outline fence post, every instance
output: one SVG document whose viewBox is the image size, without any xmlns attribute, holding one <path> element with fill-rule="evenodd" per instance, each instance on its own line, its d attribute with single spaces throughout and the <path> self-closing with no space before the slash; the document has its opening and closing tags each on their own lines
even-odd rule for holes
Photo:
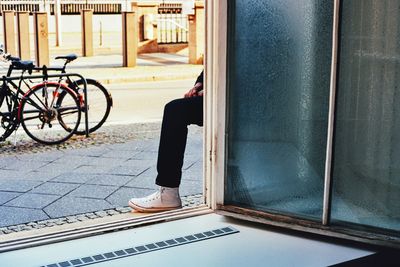
<svg viewBox="0 0 400 267">
<path fill-rule="evenodd" d="M 18 43 L 18 47 L 19 57 L 24 60 L 29 60 L 31 59 L 30 54 L 30 43 L 29 22 L 29 13 L 28 11 L 25 11 L 21 12 L 17 12 L 17 29 Z"/>
<path fill-rule="evenodd" d="M 14 11 L 3 11 L 3 22 L 4 32 L 3 30 L 4 36 L 4 41 L 5 51 L 10 54 L 12 55 L 16 55 L 17 51 L 16 50 L 15 29 L 14 24 Z"/>
<path fill-rule="evenodd" d="M 48 28 L 48 21 L 47 12 L 34 12 L 33 17 L 34 15 L 34 29 L 35 51 L 35 56 L 36 66 L 49 65 L 49 51 Z"/>
<path fill-rule="evenodd" d="M 139 2 L 131 2 L 132 11 L 136 12 L 138 28 L 138 41 L 144 41 L 145 29 L 144 25 L 145 21 L 145 15 L 151 15 L 154 17 L 152 18 L 157 18 L 158 10 L 158 3 L 156 2 L 143 2 L 137 3 Z M 155 22 L 153 25 L 153 36 L 156 40 L 157 36 L 157 28 Z"/>
<path fill-rule="evenodd" d="M 137 14 L 133 10 L 129 12 L 122 12 L 122 24 L 123 30 L 122 28 L 123 58 L 123 67 L 132 67 L 136 66 L 137 54 L 138 42 L 137 19 Z"/>
<path fill-rule="evenodd" d="M 189 64 L 203 64 L 205 44 L 205 23 L 204 2 L 195 2 L 195 15 L 189 15 Z"/>
<path fill-rule="evenodd" d="M 152 14 L 145 14 L 143 17 L 143 39 L 146 40 L 150 40 L 154 39 L 154 15 Z"/>
<path fill-rule="evenodd" d="M 91 56 L 93 56 L 93 18 L 92 20 L 93 14 L 93 10 L 91 9 L 82 9 L 81 11 L 82 25 L 82 56 L 86 57 Z"/>
<path fill-rule="evenodd" d="M 56 39 L 56 46 L 60 46 L 62 42 L 62 37 L 61 32 L 62 27 L 61 20 L 61 0 L 55 0 L 54 5 L 54 13 L 55 21 Z"/>
</svg>

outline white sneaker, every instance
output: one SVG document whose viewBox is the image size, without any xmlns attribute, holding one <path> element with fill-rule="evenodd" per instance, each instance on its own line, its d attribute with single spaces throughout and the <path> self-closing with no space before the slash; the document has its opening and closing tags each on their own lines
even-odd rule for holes
<svg viewBox="0 0 400 267">
<path fill-rule="evenodd" d="M 181 200 L 179 194 L 179 188 L 160 187 L 158 191 L 146 197 L 140 198 L 132 198 L 129 202 L 129 206 L 137 211 L 142 212 L 153 212 L 166 211 L 180 208 L 182 207 Z"/>
</svg>

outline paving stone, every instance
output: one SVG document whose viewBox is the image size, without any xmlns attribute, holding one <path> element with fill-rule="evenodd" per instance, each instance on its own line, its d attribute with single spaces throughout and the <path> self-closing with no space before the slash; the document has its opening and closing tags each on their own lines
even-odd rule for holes
<svg viewBox="0 0 400 267">
<path fill-rule="evenodd" d="M 131 208 L 129 207 L 117 207 L 115 210 L 121 213 L 126 213 L 131 211 Z"/>
<path fill-rule="evenodd" d="M 52 182 L 60 182 L 73 183 L 77 183 L 82 184 L 94 178 L 98 177 L 99 176 L 95 174 L 81 173 L 64 173 L 52 179 Z"/>
<path fill-rule="evenodd" d="M 22 161 L 33 161 L 49 163 L 54 161 L 60 158 L 64 155 L 64 152 L 60 151 L 54 151 L 50 152 L 34 154 L 24 154 L 18 155 L 15 157 Z"/>
<path fill-rule="evenodd" d="M 108 215 L 106 211 L 98 211 L 94 213 L 99 217 L 104 217 L 108 216 Z"/>
<path fill-rule="evenodd" d="M 102 158 L 113 158 L 123 160 L 127 160 L 131 158 L 141 152 L 136 151 L 126 150 L 110 150 L 110 151 L 102 155 Z"/>
<path fill-rule="evenodd" d="M 103 167 L 105 170 L 107 167 L 110 168 L 115 166 L 119 166 L 123 161 L 124 163 L 125 159 L 115 158 L 97 157 L 93 157 L 92 160 L 89 165 L 95 165 L 93 166 Z M 127 157 L 126 160 L 128 159 Z"/>
<path fill-rule="evenodd" d="M 150 147 L 152 145 L 150 140 L 136 140 L 134 141 L 132 141 L 120 144 L 116 144 L 109 146 L 110 151 L 111 150 L 122 151 L 131 151 L 138 152 L 143 151 Z"/>
<path fill-rule="evenodd" d="M 67 194 L 79 186 L 79 184 L 68 183 L 54 182 L 47 182 L 37 187 L 30 192 L 35 193 L 48 194 L 62 196 Z"/>
<path fill-rule="evenodd" d="M 138 166 L 142 166 L 155 167 L 157 162 L 157 158 L 153 158 L 155 159 L 130 159 L 119 164 L 121 166 L 133 166 L 137 167 Z"/>
<path fill-rule="evenodd" d="M 76 155 L 70 155 L 66 153 L 65 156 L 53 162 L 53 164 L 61 164 L 66 168 L 70 169 L 71 171 L 82 165 L 91 165 L 90 163 L 93 159 L 93 157 Z"/>
<path fill-rule="evenodd" d="M 40 167 L 40 172 L 43 173 L 47 173 L 49 174 L 54 176 L 52 177 L 55 177 L 64 173 L 66 173 L 72 171 L 63 164 L 56 163 L 52 162 L 41 168 Z"/>
<path fill-rule="evenodd" d="M 19 224 L 24 223 L 48 219 L 48 216 L 41 210 L 25 208 L 10 207 L 0 206 L 0 227 Z"/>
<path fill-rule="evenodd" d="M 185 207 L 190 207 L 197 206 L 203 204 L 204 204 L 204 200 L 202 195 L 201 194 L 199 195 L 186 196 L 182 197 L 182 205 Z"/>
<path fill-rule="evenodd" d="M 85 221 L 89 219 L 89 218 L 84 215 L 79 215 L 81 216 L 77 216 L 77 220 L 81 221 Z"/>
<path fill-rule="evenodd" d="M 21 193 L 10 192 L 6 192 L 0 191 L 0 205 L 2 205 L 7 202 L 21 195 Z"/>
<path fill-rule="evenodd" d="M 157 184 L 156 186 L 155 183 L 156 176 L 152 175 L 145 175 L 144 176 L 145 172 L 137 177 L 134 177 L 130 182 L 125 185 L 125 187 L 140 188 L 155 189 L 157 188 Z"/>
<path fill-rule="evenodd" d="M 188 169 L 196 163 L 196 161 L 194 160 L 190 160 L 185 158 L 185 159 L 184 163 L 182 167 L 182 171 L 184 171 Z"/>
<path fill-rule="evenodd" d="M 59 198 L 59 196 L 53 195 L 33 194 L 31 193 L 26 193 L 22 195 L 5 204 L 5 206 L 20 207 L 26 208 L 41 209 L 53 202 L 57 199 Z"/>
<path fill-rule="evenodd" d="M 67 222 L 65 222 L 61 220 L 58 221 L 54 223 L 57 225 L 62 225 L 66 223 Z"/>
<path fill-rule="evenodd" d="M 39 169 L 49 163 L 45 162 L 29 161 L 22 161 L 17 159 L 13 162 L 8 164 L 7 166 L 3 167 L 3 169 L 8 170 L 15 170 L 20 171 L 22 170 L 26 172 Z"/>
<path fill-rule="evenodd" d="M 158 152 L 156 151 L 143 151 L 145 152 L 141 152 L 132 156 L 131 159 L 146 160 L 152 160 L 156 161 L 158 157 Z"/>
<path fill-rule="evenodd" d="M 132 176 L 114 175 L 109 174 L 105 174 L 103 175 L 93 175 L 91 179 L 87 181 L 87 184 L 100 185 L 120 186 L 122 186 L 129 182 L 132 178 Z"/>
<path fill-rule="evenodd" d="M 43 172 L 40 170 L 35 170 L 37 171 L 33 171 L 25 173 L 21 175 L 23 180 L 28 180 L 41 181 L 45 182 L 51 180 L 57 176 L 58 175 L 50 172 Z"/>
<path fill-rule="evenodd" d="M 23 170 L 6 170 L 2 169 L 1 171 L 0 169 L 0 183 L 4 180 L 10 180 L 23 179 L 23 177 L 25 173 Z"/>
<path fill-rule="evenodd" d="M 89 214 L 91 215 L 86 215 L 89 219 L 93 219 L 98 218 L 98 216 L 94 214 Z"/>
<path fill-rule="evenodd" d="M 202 194 L 203 192 L 203 182 L 201 181 L 181 180 L 180 190 L 180 195 L 183 196 L 199 194 Z"/>
<path fill-rule="evenodd" d="M 112 206 L 107 202 L 103 200 L 83 198 L 65 197 L 58 200 L 47 207 L 44 210 L 48 215 L 54 218 L 65 216 L 78 214 L 97 211 L 112 208 Z"/>
<path fill-rule="evenodd" d="M 102 165 L 97 166 L 93 165 L 82 165 L 72 171 L 72 173 L 85 174 L 102 174 L 111 172 L 108 170 L 113 167 Z"/>
<path fill-rule="evenodd" d="M 70 193 L 67 195 L 70 197 L 84 197 L 89 198 L 104 199 L 114 192 L 118 187 L 116 186 L 94 185 L 90 185 L 86 184 L 80 186 Z"/>
<path fill-rule="evenodd" d="M 21 230 L 24 231 L 30 230 L 34 228 L 26 225 L 22 227 Z"/>
<path fill-rule="evenodd" d="M 65 152 L 68 155 L 76 155 L 92 157 L 99 157 L 110 150 L 107 145 L 102 145 L 104 146 L 95 147 L 80 149 L 69 150 Z"/>
<path fill-rule="evenodd" d="M 2 182 L 0 185 L 0 191 L 4 191 L 21 192 L 25 192 L 29 191 L 42 183 L 43 182 L 38 181 L 20 180 L 10 180 L 6 182 Z"/>
<path fill-rule="evenodd" d="M 14 163 L 14 162 L 19 159 L 15 156 L 8 156 L 4 157 L 0 157 L 0 167 L 1 169 L 9 165 Z"/>
<path fill-rule="evenodd" d="M 107 212 L 108 216 L 109 214 L 110 216 L 119 214 L 117 211 L 113 210 L 108 210 Z"/>
<path fill-rule="evenodd" d="M 129 200 L 133 197 L 143 197 L 150 194 L 154 192 L 154 190 L 138 188 L 132 188 L 122 187 L 115 192 L 106 199 L 108 202 L 115 206 L 127 206 Z"/>
<path fill-rule="evenodd" d="M 114 168 L 107 171 L 109 172 L 106 173 L 117 175 L 137 176 L 139 175 L 145 171 L 150 167 L 148 166 L 118 166 Z"/>
</svg>

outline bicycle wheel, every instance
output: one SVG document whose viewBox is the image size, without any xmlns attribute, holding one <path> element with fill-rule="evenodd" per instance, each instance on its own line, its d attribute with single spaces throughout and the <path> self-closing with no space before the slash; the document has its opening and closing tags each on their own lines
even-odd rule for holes
<svg viewBox="0 0 400 267">
<path fill-rule="evenodd" d="M 86 79 L 87 85 L 88 105 L 88 109 L 89 133 L 93 132 L 100 128 L 108 118 L 113 103 L 111 94 L 108 91 L 102 84 L 95 80 L 91 79 Z M 84 80 L 78 80 L 69 85 L 71 89 L 72 89 L 77 93 L 83 98 L 84 97 L 83 88 Z M 79 127 L 75 133 L 79 135 L 85 135 L 85 114 L 86 110 L 82 107 L 82 118 Z"/>
<path fill-rule="evenodd" d="M 0 142 L 5 141 L 14 131 L 18 125 L 16 113 L 17 115 L 17 107 L 18 103 L 15 101 L 15 97 L 12 93 L 8 87 L 3 85 L 1 89 L 0 98 L 0 120 L 1 125 L 0 130 Z"/>
<path fill-rule="evenodd" d="M 77 128 L 81 118 L 81 114 L 79 100 L 75 93 L 72 90 L 57 83 L 48 83 L 36 87 L 23 97 L 19 111 L 19 116 L 20 122 L 27 134 L 35 141 L 45 144 L 59 144 L 69 139 Z M 62 102 L 58 101 L 61 94 L 64 96 Z"/>
</svg>

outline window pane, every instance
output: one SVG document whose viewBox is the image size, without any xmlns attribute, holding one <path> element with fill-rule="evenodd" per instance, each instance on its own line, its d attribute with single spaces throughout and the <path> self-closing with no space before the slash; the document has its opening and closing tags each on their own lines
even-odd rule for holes
<svg viewBox="0 0 400 267">
<path fill-rule="evenodd" d="M 400 230 L 400 65 L 400 0 L 389 1 L 373 0 L 353 0 L 351 1 L 342 1 L 341 40 L 336 122 L 334 151 L 333 182 L 334 187 L 333 196 L 332 219 L 388 229 Z"/>
<path fill-rule="evenodd" d="M 333 0 L 267 0 L 253 1 L 237 0 L 230 1 L 229 68 L 228 153 L 225 204 L 232 204 L 259 210 L 299 216 L 319 220 L 322 214 L 323 184 L 326 144 L 331 53 Z"/>
</svg>

